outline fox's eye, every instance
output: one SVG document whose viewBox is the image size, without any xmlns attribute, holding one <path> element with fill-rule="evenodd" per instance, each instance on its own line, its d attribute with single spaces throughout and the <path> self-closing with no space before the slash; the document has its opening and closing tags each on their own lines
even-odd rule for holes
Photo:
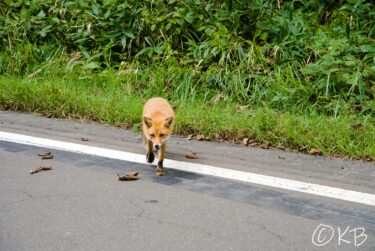
<svg viewBox="0 0 375 251">
<path fill-rule="evenodd" d="M 155 134 L 150 134 L 151 139 L 152 138 L 155 137 Z"/>
<path fill-rule="evenodd" d="M 160 137 L 164 137 L 166 135 L 164 134 L 160 134 Z"/>
</svg>

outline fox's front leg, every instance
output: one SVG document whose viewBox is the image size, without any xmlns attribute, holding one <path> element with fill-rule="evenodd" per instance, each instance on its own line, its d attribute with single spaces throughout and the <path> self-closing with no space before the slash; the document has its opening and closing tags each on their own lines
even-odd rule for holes
<svg viewBox="0 0 375 251">
<path fill-rule="evenodd" d="M 153 144 L 151 140 L 146 139 L 147 149 L 146 157 L 146 161 L 149 163 L 152 163 L 154 161 L 155 157 L 153 150 Z"/>
<path fill-rule="evenodd" d="M 158 161 L 156 170 L 156 174 L 159 176 L 164 176 L 165 174 L 165 172 L 163 166 L 163 162 L 166 150 L 166 143 L 163 143 L 159 151 L 158 156 Z"/>
</svg>

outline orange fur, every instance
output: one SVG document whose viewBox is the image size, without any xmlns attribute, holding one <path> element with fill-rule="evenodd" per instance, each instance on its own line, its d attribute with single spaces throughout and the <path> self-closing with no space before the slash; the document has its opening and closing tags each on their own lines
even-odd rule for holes
<svg viewBox="0 0 375 251">
<path fill-rule="evenodd" d="M 173 110 L 171 106 L 168 101 L 159 97 L 149 99 L 145 104 L 143 111 L 142 124 L 142 128 L 144 140 L 147 145 L 147 157 L 146 155 L 147 162 L 152 163 L 154 159 L 153 149 L 154 145 L 158 151 L 159 149 L 159 159 L 158 163 L 157 170 L 158 175 L 164 175 L 163 166 L 163 160 L 165 155 L 166 147 L 166 142 L 172 133 L 173 128 L 175 119 L 175 115 Z"/>
</svg>

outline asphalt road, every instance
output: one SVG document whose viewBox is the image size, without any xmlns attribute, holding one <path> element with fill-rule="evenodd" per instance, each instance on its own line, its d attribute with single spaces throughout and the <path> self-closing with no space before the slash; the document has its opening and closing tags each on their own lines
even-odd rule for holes
<svg viewBox="0 0 375 251">
<path fill-rule="evenodd" d="M 169 169 L 164 177 L 157 177 L 152 166 L 8 142 L 0 140 L 0 250 L 375 250 L 375 207 L 237 181 Z M 167 158 L 211 165 L 336 187 L 375 194 L 375 167 L 372 163 L 355 162 L 308 156 L 300 154 L 252 148 L 229 144 L 191 141 L 182 138 L 174 137 L 171 142 Z M 144 150 L 139 134 L 127 130 L 78 122 L 43 118 L 38 116 L 9 112 L 0 112 L 0 131 L 10 132 L 143 154 Z M 129 171 L 139 171 L 142 177 L 137 181 L 119 182 L 115 174 Z M 49 164 L 54 170 L 29 175 L 30 168 Z M 49 150 L 54 154 L 53 160 L 41 160 L 36 154 Z M 185 160 L 184 153 L 190 150 L 198 152 L 199 160 Z M 80 137 L 89 138 L 88 142 L 81 142 Z"/>
</svg>

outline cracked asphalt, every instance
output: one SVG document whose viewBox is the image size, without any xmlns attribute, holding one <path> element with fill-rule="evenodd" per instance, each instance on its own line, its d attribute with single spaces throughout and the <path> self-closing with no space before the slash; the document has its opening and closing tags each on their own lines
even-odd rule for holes
<svg viewBox="0 0 375 251">
<path fill-rule="evenodd" d="M 375 211 L 373 207 L 293 192 L 174 170 L 167 170 L 167 177 L 156 177 L 152 166 L 53 150 L 53 160 L 42 160 L 36 155 L 48 149 L 0 141 L 0 250 L 297 250 L 375 250 Z M 374 193 L 373 176 L 373 164 L 318 158 L 291 153 L 286 153 L 205 142 L 196 142 L 173 138 L 169 157 L 186 161 L 183 157 L 184 151 L 197 149 L 203 163 L 214 164 L 218 162 L 228 168 L 233 163 L 233 169 L 248 171 L 263 171 L 263 173 L 309 181 L 320 181 L 324 184 Z M 136 133 L 90 124 L 83 124 L 72 121 L 54 120 L 16 113 L 0 112 L 0 130 L 81 143 L 80 137 L 90 138 L 89 144 L 127 151 L 140 152 L 144 149 Z M 332 227 L 334 233 L 331 241 L 319 247 L 313 243 L 314 231 L 322 224 Z M 129 171 L 140 171 L 141 178 L 136 181 L 118 182 L 116 174 Z M 51 165 L 53 170 L 30 175 L 29 170 L 42 165 Z M 363 228 L 367 239 L 359 246 L 355 246 L 365 238 L 358 235 L 356 240 L 352 229 Z M 280 165 L 271 165 L 273 157 Z M 307 163 L 313 164 L 310 169 Z"/>
</svg>

